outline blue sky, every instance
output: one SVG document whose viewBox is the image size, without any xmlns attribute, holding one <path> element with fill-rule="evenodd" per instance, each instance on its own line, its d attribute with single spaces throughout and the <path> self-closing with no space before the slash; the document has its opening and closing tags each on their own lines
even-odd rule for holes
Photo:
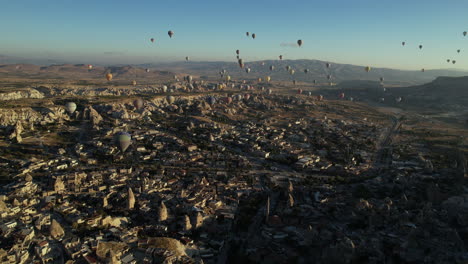
<svg viewBox="0 0 468 264">
<path fill-rule="evenodd" d="M 468 29 L 468 1 L 412 0 L 301 0 L 266 1 L 260 0 L 215 1 L 207 0 L 166 1 L 152 0 L 139 1 L 101 0 L 0 0 L 0 54 L 19 57 L 63 59 L 71 62 L 108 64 L 117 63 L 156 63 L 166 61 L 180 61 L 189 55 L 193 61 L 218 60 L 235 61 L 235 49 L 240 49 L 242 58 L 246 61 L 269 59 L 275 59 L 281 54 L 287 59 L 318 59 L 341 63 L 405 69 L 415 69 L 456 68 L 468 70 L 468 37 L 463 37 L 462 32 Z M 298 38 L 304 41 L 303 47 L 282 47 L 280 43 L 295 43 Z M 245 36 L 246 30 L 257 34 L 256 40 Z M 171 40 L 167 34 L 167 30 L 173 30 L 176 34 Z M 445 59 L 456 59 L 457 65 L 447 64 Z M 152 36 L 157 40 L 153 45 L 149 40 Z M 424 45 L 423 51 L 418 49 L 419 43 Z M 406 47 L 401 46 L 401 41 L 406 41 Z M 457 49 L 463 50 L 458 55 Z"/>
</svg>

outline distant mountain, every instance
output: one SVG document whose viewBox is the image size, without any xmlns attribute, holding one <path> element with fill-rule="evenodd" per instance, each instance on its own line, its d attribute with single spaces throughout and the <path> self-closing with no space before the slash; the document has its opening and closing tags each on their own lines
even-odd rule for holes
<svg viewBox="0 0 468 264">
<path fill-rule="evenodd" d="M 262 78 L 269 75 L 273 80 L 282 81 L 289 81 L 296 80 L 300 82 L 313 82 L 314 78 L 318 83 L 324 83 L 328 82 L 327 75 L 331 75 L 334 83 L 351 80 L 368 80 L 377 81 L 383 76 L 385 85 L 407 86 L 427 83 L 440 76 L 458 77 L 468 75 L 468 72 L 457 70 L 448 70 L 444 69 L 420 71 L 413 71 L 399 70 L 384 68 L 374 68 L 368 73 L 364 71 L 365 66 L 361 66 L 346 64 L 340 64 L 331 62 L 331 67 L 327 69 L 325 61 L 313 60 L 266 60 L 266 61 L 244 62 L 245 66 L 250 68 L 251 72 L 247 74 L 244 69 L 241 69 L 236 62 L 198 62 L 194 61 L 165 63 L 159 64 L 142 64 L 141 67 L 148 67 L 175 72 L 181 72 L 210 77 L 218 77 L 221 70 L 225 69 L 232 78 L 239 79 L 253 79 Z M 295 71 L 295 75 L 290 75 L 286 68 L 289 64 Z M 272 64 L 276 68 L 272 71 L 268 70 Z M 305 74 L 303 69 L 309 69 L 309 73 Z"/>
</svg>

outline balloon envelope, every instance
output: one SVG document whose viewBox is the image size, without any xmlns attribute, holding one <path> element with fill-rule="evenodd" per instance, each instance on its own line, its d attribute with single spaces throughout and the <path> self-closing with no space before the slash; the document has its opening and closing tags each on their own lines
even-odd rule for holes
<svg viewBox="0 0 468 264">
<path fill-rule="evenodd" d="M 143 108 L 144 102 L 141 98 L 137 98 L 139 99 L 134 100 L 133 105 L 134 105 L 137 110 L 138 108 L 138 110 Z"/>
<path fill-rule="evenodd" d="M 117 141 L 118 145 L 123 153 L 124 152 L 125 152 L 128 147 L 130 146 L 131 142 L 131 136 L 129 133 L 125 132 L 120 132 L 122 133 L 117 134 Z"/>
<path fill-rule="evenodd" d="M 113 77 L 114 76 L 110 73 L 107 73 L 106 75 L 106 79 L 109 81 L 111 81 Z"/>
<path fill-rule="evenodd" d="M 175 97 L 170 95 L 166 97 L 166 99 L 168 103 L 169 104 L 173 104 L 175 101 Z"/>
<path fill-rule="evenodd" d="M 65 104 L 65 108 L 68 113 L 71 114 L 75 111 L 77 107 L 75 103 L 73 102 L 68 102 Z"/>
</svg>

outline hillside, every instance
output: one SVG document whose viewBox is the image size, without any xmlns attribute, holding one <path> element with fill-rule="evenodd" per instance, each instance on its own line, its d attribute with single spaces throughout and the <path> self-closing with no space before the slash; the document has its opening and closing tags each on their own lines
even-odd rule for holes
<svg viewBox="0 0 468 264">
<path fill-rule="evenodd" d="M 272 77 L 272 80 L 283 81 L 289 81 L 296 80 L 300 82 L 312 82 L 315 80 L 320 83 L 328 82 L 327 75 L 331 75 L 334 83 L 350 80 L 367 80 L 378 81 L 382 76 L 385 80 L 385 86 L 406 86 L 417 85 L 430 82 L 439 76 L 443 76 L 458 77 L 468 75 L 468 72 L 453 70 L 426 70 L 425 72 L 417 71 L 409 71 L 384 68 L 374 68 L 368 73 L 364 71 L 364 66 L 360 66 L 347 64 L 340 64 L 331 62 L 331 67 L 327 69 L 325 61 L 313 60 L 266 60 L 267 61 L 244 62 L 245 66 L 250 68 L 251 72 L 247 73 L 238 66 L 237 62 L 178 62 L 158 64 L 143 64 L 139 66 L 177 72 L 186 72 L 202 76 L 214 77 L 218 77 L 221 70 L 225 69 L 231 77 L 235 78 L 250 79 L 257 79 L 268 75 Z M 286 68 L 289 64 L 295 71 L 295 75 L 290 75 Z M 272 71 L 268 68 L 272 65 L 276 68 Z M 309 73 L 305 74 L 303 69 L 309 69 Z"/>
</svg>

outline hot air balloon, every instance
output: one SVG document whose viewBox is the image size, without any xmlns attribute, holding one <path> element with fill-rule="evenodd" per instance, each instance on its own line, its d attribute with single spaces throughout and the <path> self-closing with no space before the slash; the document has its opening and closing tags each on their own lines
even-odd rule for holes
<svg viewBox="0 0 468 264">
<path fill-rule="evenodd" d="M 317 98 L 318 101 L 322 101 L 323 99 L 323 95 L 318 95 Z"/>
<path fill-rule="evenodd" d="M 380 98 L 380 101 L 383 102 L 385 101 L 385 98 Z"/>
<path fill-rule="evenodd" d="M 144 70 L 147 72 L 148 74 L 150 71 L 148 68 Z"/>
<path fill-rule="evenodd" d="M 295 71 L 294 69 L 290 69 L 289 73 L 292 75 L 294 75 Z"/>
<path fill-rule="evenodd" d="M 249 38 L 250 33 L 248 32 L 246 32 L 246 36 L 248 36 Z"/>
<path fill-rule="evenodd" d="M 162 89 L 163 93 L 166 93 L 168 89 L 169 88 L 165 85 L 163 85 Z"/>
<path fill-rule="evenodd" d="M 306 94 L 309 96 L 313 95 L 312 94 L 312 92 L 310 91 Z"/>
<path fill-rule="evenodd" d="M 339 96 L 340 99 L 342 99 L 346 96 L 345 95 L 344 93 L 340 93 Z"/>
<path fill-rule="evenodd" d="M 419 45 L 419 49 L 422 49 L 423 45 Z"/>
<path fill-rule="evenodd" d="M 304 69 L 304 73 L 307 74 L 309 71 L 309 69 Z"/>
<path fill-rule="evenodd" d="M 302 94 L 303 92 L 303 90 L 302 89 L 298 89 L 297 92 L 297 94 Z"/>
<path fill-rule="evenodd" d="M 447 62 L 450 63 L 450 59 L 447 59 Z"/>
<path fill-rule="evenodd" d="M 113 77 L 114 76 L 110 73 L 107 73 L 106 76 L 107 81 L 111 81 Z"/>
<path fill-rule="evenodd" d="M 166 97 L 167 103 L 169 104 L 173 104 L 175 101 L 175 97 L 170 95 Z"/>
<path fill-rule="evenodd" d="M 264 79 L 268 82 L 270 82 L 271 78 L 272 77 L 268 76 Z"/>
<path fill-rule="evenodd" d="M 152 38 L 150 40 L 153 44 L 155 40 L 156 39 Z"/>
<path fill-rule="evenodd" d="M 366 73 L 367 71 L 368 73 L 371 69 L 371 67 L 367 66 L 365 68 Z"/>
<path fill-rule="evenodd" d="M 178 79 L 177 75 L 174 75 L 174 79 L 177 80 Z"/>
<path fill-rule="evenodd" d="M 329 68 L 331 67 L 331 64 L 330 63 L 326 63 L 326 67 Z"/>
<path fill-rule="evenodd" d="M 301 47 L 303 43 L 303 41 L 302 40 L 298 40 L 297 43 L 299 47 Z"/>
<path fill-rule="evenodd" d="M 190 75 L 187 76 L 187 80 L 190 84 L 191 83 L 193 79 L 194 78 Z"/>
<path fill-rule="evenodd" d="M 122 152 L 125 152 L 127 148 L 131 145 L 131 136 L 129 133 L 125 132 L 119 132 L 121 133 L 117 134 L 117 142 L 119 147 Z"/>
<path fill-rule="evenodd" d="M 327 79 L 330 80 L 331 80 L 332 76 L 331 75 L 327 75 Z"/>
<path fill-rule="evenodd" d="M 231 76 L 227 75 L 225 78 L 225 79 L 228 83 L 231 79 Z"/>
<path fill-rule="evenodd" d="M 426 72 L 425 71 L 424 67 L 423 69 L 421 69 L 422 72 Z"/>
<path fill-rule="evenodd" d="M 236 50 L 236 54 L 239 55 L 240 54 L 240 50 Z"/>
<path fill-rule="evenodd" d="M 467 31 L 464 31 L 463 34 L 463 36 L 466 36 L 467 35 Z"/>
<path fill-rule="evenodd" d="M 186 61 L 189 61 L 190 58 L 187 56 L 185 57 Z"/>
<path fill-rule="evenodd" d="M 74 114 L 72 113 L 76 110 L 77 106 L 74 102 L 68 102 L 65 105 L 65 107 L 66 111 L 70 114 Z"/>
<path fill-rule="evenodd" d="M 293 80 L 293 84 L 295 87 L 296 84 L 296 80 Z"/>
<path fill-rule="evenodd" d="M 454 64 L 457 62 L 454 60 L 451 62 Z"/>
<path fill-rule="evenodd" d="M 265 64 L 265 62 L 261 62 L 261 66 L 264 66 Z"/>
<path fill-rule="evenodd" d="M 245 69 L 246 73 L 248 73 L 252 70 L 249 68 L 247 68 Z"/>
<path fill-rule="evenodd" d="M 262 78 L 258 78 L 258 80 L 257 80 L 259 83 L 262 82 Z"/>
<path fill-rule="evenodd" d="M 401 97 L 397 97 L 396 100 L 397 103 L 399 103 L 403 100 L 402 99 Z"/>
<path fill-rule="evenodd" d="M 227 104 L 233 103 L 231 102 L 233 101 L 232 97 L 225 97 L 224 99 L 226 103 Z"/>
<path fill-rule="evenodd" d="M 142 109 L 144 104 L 144 101 L 140 98 L 139 98 L 133 101 L 133 103 L 134 107 L 138 110 Z"/>
<path fill-rule="evenodd" d="M 136 86 L 137 84 L 136 80 L 133 80 L 132 83 L 133 86 Z"/>
<path fill-rule="evenodd" d="M 87 66 L 90 71 L 93 67 L 93 65 L 89 64 Z"/>
<path fill-rule="evenodd" d="M 291 66 L 287 65 L 286 68 L 286 69 L 288 72 L 291 68 Z"/>
<path fill-rule="evenodd" d="M 313 84 L 316 84 L 317 82 L 317 80 L 313 80 Z"/>
<path fill-rule="evenodd" d="M 168 30 L 168 34 L 171 39 L 174 34 L 174 32 L 170 30 L 169 32 Z"/>
<path fill-rule="evenodd" d="M 253 40 L 254 39 L 256 38 L 256 34 L 254 32 L 252 35 Z"/>
<path fill-rule="evenodd" d="M 244 99 L 248 101 L 250 98 L 250 94 L 244 94 Z"/>
<path fill-rule="evenodd" d="M 380 77 L 380 81 L 381 83 L 385 80 L 384 79 L 383 77 Z"/>
<path fill-rule="evenodd" d="M 458 48 L 457 53 L 460 53 L 461 50 L 459 49 Z"/>
<path fill-rule="evenodd" d="M 402 46 L 405 46 L 406 43 L 404 42 L 402 42 Z"/>
<path fill-rule="evenodd" d="M 212 106 L 213 105 L 216 103 L 216 99 L 212 96 L 210 96 L 207 101 L 208 101 L 208 104 Z"/>
<path fill-rule="evenodd" d="M 282 60 L 283 58 L 283 56 L 281 55 L 279 55 L 279 59 Z"/>
<path fill-rule="evenodd" d="M 271 72 L 272 71 L 273 71 L 275 67 L 272 65 L 269 67 Z"/>
<path fill-rule="evenodd" d="M 272 90 L 270 89 L 267 90 L 268 95 L 271 95 L 272 94 Z"/>
<path fill-rule="evenodd" d="M 243 60 L 241 59 L 239 59 L 238 62 L 239 65 L 243 64 Z"/>
</svg>

